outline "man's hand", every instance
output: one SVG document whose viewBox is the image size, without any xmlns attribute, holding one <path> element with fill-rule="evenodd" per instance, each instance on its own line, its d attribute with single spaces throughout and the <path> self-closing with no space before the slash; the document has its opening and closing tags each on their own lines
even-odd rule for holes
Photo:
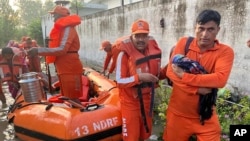
<svg viewBox="0 0 250 141">
<path fill-rule="evenodd" d="M 110 75 L 110 74 L 108 71 L 105 75 L 108 79 Z"/>
<path fill-rule="evenodd" d="M 31 48 L 27 51 L 28 55 L 28 56 L 33 57 L 38 55 L 38 48 L 37 47 L 33 47 Z"/>
<path fill-rule="evenodd" d="M 184 70 L 176 65 L 174 64 L 172 64 L 172 68 L 174 73 L 180 78 L 182 78 L 184 73 Z"/>
<path fill-rule="evenodd" d="M 204 95 L 208 94 L 212 92 L 212 89 L 210 88 L 206 88 L 202 87 L 198 89 L 198 94 L 203 95 Z"/>
<path fill-rule="evenodd" d="M 140 81 L 145 82 L 158 82 L 159 80 L 157 77 L 149 73 L 140 73 L 139 75 L 138 73 L 139 79 Z"/>
</svg>

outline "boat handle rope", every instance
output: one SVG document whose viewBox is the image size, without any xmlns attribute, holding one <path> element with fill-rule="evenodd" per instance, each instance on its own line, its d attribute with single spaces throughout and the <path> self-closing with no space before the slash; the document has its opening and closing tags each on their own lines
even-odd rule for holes
<svg viewBox="0 0 250 141">
<path fill-rule="evenodd" d="M 14 103 L 14 104 L 10 106 L 8 113 L 13 113 L 19 106 L 20 108 L 21 103 L 25 102 L 24 101 L 24 100 L 20 101 L 18 103 Z"/>
<path fill-rule="evenodd" d="M 25 101 L 23 100 L 22 100 L 17 103 L 17 101 L 21 96 L 23 94 L 18 94 L 15 99 L 14 103 L 10 106 L 10 110 L 9 111 L 13 111 L 12 108 L 17 107 L 15 105 L 19 104 Z M 9 113 L 10 112 L 8 112 L 8 113 Z"/>
<path fill-rule="evenodd" d="M 13 113 L 17 108 L 20 104 L 24 102 L 24 100 L 22 100 L 18 102 L 17 101 L 21 96 L 23 94 L 21 94 L 17 95 L 17 97 L 15 99 L 14 103 L 11 105 L 10 106 L 9 111 L 8 109 L 8 113 Z"/>
<path fill-rule="evenodd" d="M 48 106 L 45 108 L 46 111 L 52 107 L 54 105 L 52 103 L 46 102 L 32 102 L 34 103 L 30 103 L 23 105 L 21 103 L 18 105 L 17 106 L 18 110 L 19 109 L 32 105 L 39 104 L 43 104 Z M 47 108 L 48 107 L 50 108 Z"/>
<path fill-rule="evenodd" d="M 107 91 L 109 92 L 113 89 L 118 87 L 115 86 L 113 87 L 112 87 Z"/>
</svg>

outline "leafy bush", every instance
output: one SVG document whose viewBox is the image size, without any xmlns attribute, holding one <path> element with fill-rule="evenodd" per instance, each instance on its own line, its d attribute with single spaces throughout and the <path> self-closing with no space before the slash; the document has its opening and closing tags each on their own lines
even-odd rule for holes
<svg viewBox="0 0 250 141">
<path fill-rule="evenodd" d="M 157 89 L 156 90 L 157 97 L 156 98 L 156 103 L 157 107 L 156 111 L 161 120 L 165 122 L 166 118 L 166 108 L 168 107 L 168 103 L 171 95 L 172 87 L 171 87 L 164 83 L 164 81 L 160 81 L 159 85 L 161 86 Z"/>
<path fill-rule="evenodd" d="M 242 125 L 246 124 L 250 124 L 250 112 L 249 108 L 250 106 L 250 101 L 248 96 L 242 96 L 239 101 L 239 102 L 236 103 L 229 100 L 228 100 L 231 96 L 231 95 L 230 91 L 224 88 L 220 89 L 218 93 L 220 93 L 218 96 L 216 104 L 218 116 L 219 116 L 219 120 L 221 125 L 222 132 L 221 141 L 229 141 L 229 137 L 230 133 L 229 134 L 230 125 L 237 125 L 242 124 Z M 156 100 L 156 106 L 155 110 L 158 115 L 160 118 L 160 124 L 165 126 L 166 114 L 166 109 L 168 106 L 169 101 L 171 94 L 172 88 L 167 85 L 162 81 L 161 83 L 160 81 L 160 86 L 156 91 L 157 95 Z M 195 137 L 193 137 L 189 140 L 195 140 Z M 163 137 L 159 137 L 160 140 Z M 162 133 L 159 134 L 162 135 Z"/>
<path fill-rule="evenodd" d="M 220 123 L 221 124 L 222 132 L 222 141 L 229 141 L 229 139 L 230 131 L 229 133 L 230 125 L 243 125 L 250 124 L 250 112 L 249 108 L 250 106 L 250 102 L 248 96 L 242 96 L 239 101 L 238 103 L 233 102 L 228 100 L 231 96 L 229 89 L 228 91 L 227 89 L 223 95 L 219 95 L 217 99 L 217 105 L 216 105 Z"/>
</svg>

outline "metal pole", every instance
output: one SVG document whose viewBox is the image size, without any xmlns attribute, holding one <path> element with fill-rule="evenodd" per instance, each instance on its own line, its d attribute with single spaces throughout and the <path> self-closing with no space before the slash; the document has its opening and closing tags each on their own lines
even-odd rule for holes
<svg viewBox="0 0 250 141">
<path fill-rule="evenodd" d="M 121 6 L 124 6 L 124 0 L 121 0 Z"/>
</svg>

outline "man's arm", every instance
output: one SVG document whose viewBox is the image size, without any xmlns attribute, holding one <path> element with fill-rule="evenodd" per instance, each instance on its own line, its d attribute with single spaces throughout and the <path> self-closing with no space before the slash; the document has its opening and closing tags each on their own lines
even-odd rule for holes
<svg viewBox="0 0 250 141">
<path fill-rule="evenodd" d="M 158 81 L 159 79 L 155 76 L 153 74 L 147 73 L 141 73 L 129 76 L 128 77 L 129 72 L 129 68 L 131 64 L 128 61 L 128 57 L 124 52 L 120 52 L 118 56 L 117 61 L 116 77 L 117 85 L 119 88 L 123 88 L 132 87 L 136 85 L 141 83 L 142 82 L 154 82 L 154 83 Z"/>
<path fill-rule="evenodd" d="M 66 54 L 72 43 L 77 35 L 77 33 L 73 27 L 66 27 L 64 31 L 64 34 L 60 43 L 59 47 L 52 48 L 48 48 L 42 47 L 38 48 L 38 54 L 42 56 L 60 56 L 64 54 Z"/>
<path fill-rule="evenodd" d="M 120 88 L 132 87 L 140 83 L 139 78 L 137 74 L 136 75 L 128 76 L 127 75 L 129 71 L 128 61 L 128 57 L 124 52 L 120 52 L 117 59 L 116 70 L 116 76 L 117 86 Z"/>
<path fill-rule="evenodd" d="M 196 94 L 198 90 L 199 87 L 195 86 L 191 86 L 186 84 L 182 82 L 181 78 L 178 77 L 174 72 L 172 66 L 172 61 L 171 61 L 174 55 L 175 56 L 177 54 L 185 54 L 185 50 L 186 38 L 181 38 L 177 43 L 170 58 L 169 64 L 168 65 L 166 74 L 169 79 L 173 82 L 173 85 L 177 86 L 179 90 L 180 88 L 183 92 L 188 93 Z"/>
<path fill-rule="evenodd" d="M 112 63 L 109 69 L 109 73 L 112 73 L 114 70 L 116 66 L 116 63 L 118 55 L 120 52 L 120 50 L 115 47 L 113 47 L 112 52 L 113 56 L 112 54 Z"/>
<path fill-rule="evenodd" d="M 112 56 L 110 53 L 107 53 L 105 59 L 103 66 L 103 73 L 105 73 L 105 71 L 106 71 L 111 60 Z"/>
<path fill-rule="evenodd" d="M 192 86 L 206 87 L 213 88 L 220 88 L 225 86 L 229 77 L 232 67 L 234 58 L 234 54 L 232 49 L 228 47 L 227 49 L 223 51 L 224 52 L 220 54 L 217 59 L 214 68 L 214 72 L 210 73 L 211 74 L 193 75 L 195 74 L 184 73 L 182 78 L 182 82 Z"/>
</svg>

